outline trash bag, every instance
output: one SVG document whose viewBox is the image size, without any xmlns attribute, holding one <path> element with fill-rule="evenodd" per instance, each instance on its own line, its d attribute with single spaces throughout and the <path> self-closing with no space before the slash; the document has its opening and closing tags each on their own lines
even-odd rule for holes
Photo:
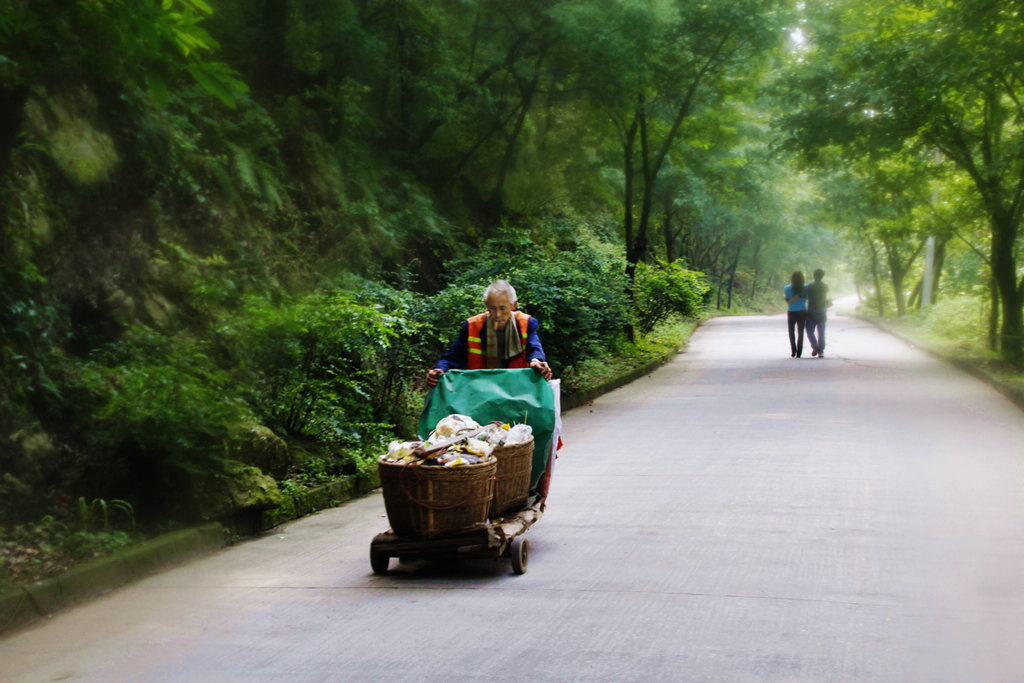
<svg viewBox="0 0 1024 683">
<path fill-rule="evenodd" d="M 534 445 L 530 487 L 532 491 L 544 473 L 557 441 L 561 426 L 560 413 L 559 380 L 548 381 L 532 368 L 518 369 L 451 370 L 441 375 L 437 385 L 428 392 L 418 427 L 419 438 L 427 439 L 439 421 L 452 414 L 467 415 L 480 424 L 496 421 L 512 424 L 529 424 L 533 429 Z"/>
</svg>

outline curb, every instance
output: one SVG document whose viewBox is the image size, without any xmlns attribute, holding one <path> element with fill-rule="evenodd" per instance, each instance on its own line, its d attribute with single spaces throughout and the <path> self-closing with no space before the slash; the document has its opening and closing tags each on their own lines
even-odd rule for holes
<svg viewBox="0 0 1024 683">
<path fill-rule="evenodd" d="M 214 551 L 227 545 L 226 529 L 219 523 L 210 523 L 202 526 L 169 533 L 114 554 L 81 565 L 62 574 L 14 589 L 0 592 L 0 632 L 49 616 L 64 608 L 111 591 L 125 584 Z"/>
<path fill-rule="evenodd" d="M 230 544 L 232 536 L 238 535 L 242 527 L 247 527 L 250 533 L 261 533 L 284 523 L 342 503 L 379 487 L 377 476 L 355 475 L 313 489 L 298 491 L 284 496 L 281 507 L 260 512 L 255 524 L 240 524 L 235 520 L 208 523 L 200 526 L 168 533 L 71 569 L 65 573 L 13 589 L 0 590 L 0 634 L 50 616 L 63 609 L 109 592 L 132 582 L 209 554 Z"/>
<path fill-rule="evenodd" d="M 845 315 L 871 324 L 891 335 L 941 361 L 945 362 L 974 377 L 981 380 L 1002 394 L 1019 408 L 1024 410 L 1024 390 L 1006 383 L 998 377 L 991 374 L 978 364 L 939 349 L 929 346 L 898 330 L 893 329 L 880 321 L 869 317 L 851 313 Z"/>
<path fill-rule="evenodd" d="M 603 395 L 632 382 L 664 365 L 686 349 L 693 334 L 704 321 L 700 320 L 694 327 L 685 340 L 665 350 L 663 354 L 640 366 L 592 388 L 565 394 L 561 397 L 561 407 L 563 412 L 580 407 Z"/>
<path fill-rule="evenodd" d="M 283 523 L 300 518 L 324 509 L 337 506 L 354 498 L 359 497 L 380 486 L 379 476 L 375 471 L 362 476 L 356 475 L 337 480 L 316 488 L 294 492 L 283 496 L 282 506 L 261 512 L 259 525 L 260 531 L 267 531 Z"/>
</svg>

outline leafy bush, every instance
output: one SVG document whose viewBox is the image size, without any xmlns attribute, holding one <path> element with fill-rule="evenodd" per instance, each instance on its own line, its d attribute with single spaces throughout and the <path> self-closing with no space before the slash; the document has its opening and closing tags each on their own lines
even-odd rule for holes
<svg viewBox="0 0 1024 683">
<path fill-rule="evenodd" d="M 50 377 L 47 367 L 52 367 L 57 360 L 53 352 L 54 332 L 58 315 L 56 309 L 40 300 L 46 281 L 32 264 L 24 264 L 19 267 L 9 264 L 0 271 L 0 418 L 0 422 L 7 430 L 13 426 L 11 411 L 24 401 L 36 399 L 45 394 L 52 398 L 60 398 L 60 390 Z"/>
<path fill-rule="evenodd" d="M 76 529 L 69 517 L 66 524 L 52 515 L 46 515 L 38 522 L 13 526 L 9 528 L 0 527 L 0 587 L 10 587 L 31 582 L 63 572 L 76 564 L 105 555 L 125 547 L 140 539 L 137 535 L 109 526 L 96 530 L 86 528 Z"/>
<path fill-rule="evenodd" d="M 121 495 L 121 487 L 149 489 L 157 496 L 169 466 L 218 471 L 232 426 L 253 416 L 247 406 L 234 395 L 229 375 L 217 368 L 211 358 L 207 344 L 184 336 L 166 337 L 146 327 L 135 327 L 130 338 L 105 347 L 80 367 L 74 386 L 78 432 L 91 440 L 94 461 L 90 477 L 107 491 Z"/>
<path fill-rule="evenodd" d="M 392 343 L 379 354 L 378 362 L 370 369 L 374 414 L 378 420 L 396 423 L 400 434 L 415 433 L 415 419 L 421 409 L 419 389 L 425 370 L 431 367 L 451 342 L 462 320 L 482 310 L 481 299 L 484 287 L 472 285 L 453 285 L 432 296 L 425 296 L 377 282 L 365 282 L 357 295 L 361 304 L 373 306 L 383 315 L 394 338 Z"/>
<path fill-rule="evenodd" d="M 686 318 L 696 318 L 704 311 L 704 296 L 710 291 L 710 285 L 706 282 L 704 274 L 687 269 L 681 259 L 669 264 L 661 262 L 653 266 L 645 263 L 638 264 L 634 286 L 635 297 L 634 306 L 637 327 L 644 334 L 650 333 L 658 323 L 665 321 L 671 314 L 678 314 Z"/>
<path fill-rule="evenodd" d="M 280 305 L 261 297 L 250 298 L 241 317 L 231 326 L 220 331 L 237 345 L 237 363 L 241 370 L 240 380 L 247 397 L 261 422 L 288 436 L 310 438 L 339 449 L 352 448 L 374 452 L 380 448 L 381 427 L 375 419 L 372 405 L 374 368 L 391 345 L 396 321 L 372 307 L 358 304 L 349 293 L 319 292 Z"/>
<path fill-rule="evenodd" d="M 980 297 L 969 295 L 962 295 L 951 297 L 942 297 L 925 310 L 926 324 L 933 334 L 947 340 L 955 340 L 969 347 L 973 343 L 980 346 L 985 341 L 986 318 L 988 311 L 987 303 Z"/>
<path fill-rule="evenodd" d="M 585 242 L 577 242 L 568 249 L 536 244 L 528 235 L 510 230 L 501 234 L 471 259 L 461 260 L 448 264 L 448 272 L 457 273 L 452 285 L 465 287 L 474 285 L 482 289 L 496 279 L 508 279 L 516 289 L 521 308 L 541 322 L 540 336 L 550 363 L 559 373 L 566 372 L 582 359 L 598 350 L 616 343 L 628 318 L 625 296 L 624 263 L 613 251 Z M 478 300 L 474 312 L 483 311 L 482 302 Z"/>
</svg>

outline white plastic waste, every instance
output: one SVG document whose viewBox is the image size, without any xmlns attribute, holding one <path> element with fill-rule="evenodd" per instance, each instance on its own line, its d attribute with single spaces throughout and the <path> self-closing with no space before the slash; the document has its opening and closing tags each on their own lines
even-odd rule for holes
<svg viewBox="0 0 1024 683">
<path fill-rule="evenodd" d="M 475 421 L 471 417 L 459 414 L 451 414 L 438 422 L 434 431 L 433 436 L 440 440 L 453 436 L 462 431 L 473 429 L 479 429 L 480 425 Z"/>
<path fill-rule="evenodd" d="M 518 424 L 511 427 L 508 431 L 503 444 L 507 446 L 527 442 L 532 436 L 532 426 L 524 424 Z"/>
</svg>

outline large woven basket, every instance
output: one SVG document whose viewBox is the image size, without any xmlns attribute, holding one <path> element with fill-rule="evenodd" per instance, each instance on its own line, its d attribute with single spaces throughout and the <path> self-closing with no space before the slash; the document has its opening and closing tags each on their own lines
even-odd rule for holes
<svg viewBox="0 0 1024 683">
<path fill-rule="evenodd" d="M 453 467 L 396 464 L 378 461 L 379 471 L 387 515 L 392 529 L 396 534 L 421 539 L 429 539 L 460 531 L 486 521 L 493 500 L 495 475 L 498 463 L 495 458 L 476 465 Z"/>
<path fill-rule="evenodd" d="M 532 436 L 527 442 L 508 446 L 495 447 L 492 454 L 498 459 L 494 502 L 491 514 L 497 515 L 510 509 L 524 507 L 528 498 L 534 448 L 534 440 Z"/>
</svg>

